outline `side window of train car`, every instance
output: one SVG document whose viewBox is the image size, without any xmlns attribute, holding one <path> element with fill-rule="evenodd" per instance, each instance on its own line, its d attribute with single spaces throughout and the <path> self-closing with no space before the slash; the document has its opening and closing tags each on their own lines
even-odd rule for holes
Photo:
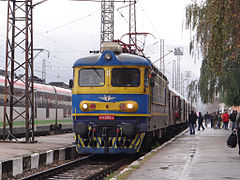
<svg viewBox="0 0 240 180">
<path fill-rule="evenodd" d="M 97 87 L 104 86 L 105 82 L 105 73 L 104 69 L 100 68 L 89 68 L 87 69 L 80 69 L 79 74 L 79 86 L 82 87 Z"/>
<path fill-rule="evenodd" d="M 67 109 L 66 105 L 63 105 L 63 117 L 66 118 L 67 116 Z"/>
<path fill-rule="evenodd" d="M 140 74 L 141 74 L 139 69 L 135 68 L 114 68 L 112 71 L 111 83 L 113 87 L 138 87 L 140 84 Z"/>
<path fill-rule="evenodd" d="M 149 81 L 149 73 L 148 69 L 145 69 L 144 72 L 144 86 L 147 87 L 148 87 Z"/>
<path fill-rule="evenodd" d="M 2 86 L 0 86 L 0 93 L 1 91 L 0 96 L 0 106 L 4 106 L 4 87 Z"/>
</svg>

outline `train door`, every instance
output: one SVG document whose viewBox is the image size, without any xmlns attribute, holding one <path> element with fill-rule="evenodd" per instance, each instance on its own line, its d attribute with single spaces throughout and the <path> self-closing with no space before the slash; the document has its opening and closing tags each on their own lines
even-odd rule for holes
<svg viewBox="0 0 240 180">
<path fill-rule="evenodd" d="M 169 89 L 168 90 L 168 114 L 169 120 L 168 120 L 170 125 L 172 125 L 172 121 L 171 112 L 171 94 L 169 93 L 171 93 Z"/>
<path fill-rule="evenodd" d="M 34 117 L 36 120 L 37 116 L 38 110 L 37 112 L 38 108 L 38 93 L 36 89 L 34 89 L 34 112 L 35 110 Z"/>
<path fill-rule="evenodd" d="M 185 122 L 185 118 L 186 114 L 185 109 L 185 101 L 184 99 L 182 104 L 183 106 L 183 122 Z"/>
<path fill-rule="evenodd" d="M 176 119 L 175 115 L 176 107 L 176 99 L 174 95 L 172 95 L 172 116 L 173 124 L 176 124 Z"/>
<path fill-rule="evenodd" d="M 175 96 L 175 120 L 177 123 L 180 119 L 179 105 L 179 100 L 178 96 Z"/>
<path fill-rule="evenodd" d="M 179 96 L 179 116 L 180 122 L 183 122 L 183 109 L 182 105 L 183 103 L 181 98 Z"/>
</svg>

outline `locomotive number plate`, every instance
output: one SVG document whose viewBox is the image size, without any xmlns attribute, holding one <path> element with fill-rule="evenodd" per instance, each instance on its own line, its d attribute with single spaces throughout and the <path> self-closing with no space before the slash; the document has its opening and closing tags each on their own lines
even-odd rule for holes
<svg viewBox="0 0 240 180">
<path fill-rule="evenodd" d="M 99 120 L 114 120 L 115 118 L 115 116 L 113 115 L 99 115 Z"/>
</svg>

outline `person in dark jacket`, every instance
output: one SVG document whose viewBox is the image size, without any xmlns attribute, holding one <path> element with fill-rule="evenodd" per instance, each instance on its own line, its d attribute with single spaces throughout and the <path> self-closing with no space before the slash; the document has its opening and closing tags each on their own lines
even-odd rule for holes
<svg viewBox="0 0 240 180">
<path fill-rule="evenodd" d="M 195 125 L 197 120 L 197 116 L 195 112 L 194 113 L 193 109 L 189 115 L 189 122 L 190 134 L 195 134 Z"/>
<path fill-rule="evenodd" d="M 238 113 L 237 114 L 237 110 L 232 110 L 234 111 L 230 114 L 230 118 L 229 118 L 232 124 L 232 132 L 235 128 L 235 125 L 236 117 Z"/>
<path fill-rule="evenodd" d="M 207 129 L 207 124 L 209 123 L 210 119 L 210 114 L 208 114 L 208 111 L 204 116 L 205 121 L 205 125 Z"/>
<path fill-rule="evenodd" d="M 240 112 L 238 112 L 236 118 L 235 123 L 235 127 L 233 131 L 237 131 L 238 140 L 239 154 L 240 156 Z"/>
<path fill-rule="evenodd" d="M 197 117 L 198 119 L 198 132 L 202 126 L 202 128 L 204 131 L 205 129 L 203 125 L 203 117 L 201 113 L 202 112 L 199 112 L 199 116 Z"/>
</svg>

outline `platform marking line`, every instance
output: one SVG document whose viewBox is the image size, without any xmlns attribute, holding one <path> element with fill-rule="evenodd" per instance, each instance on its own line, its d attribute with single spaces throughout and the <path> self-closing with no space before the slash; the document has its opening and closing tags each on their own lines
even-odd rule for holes
<svg viewBox="0 0 240 180">
<path fill-rule="evenodd" d="M 183 169 L 179 178 L 179 180 L 187 180 L 187 179 L 189 172 L 190 169 L 189 168 L 192 163 L 192 160 L 194 156 L 195 152 L 195 145 L 193 144 L 190 150 L 191 153 L 190 154 L 187 160 L 187 161 L 184 166 Z"/>
<path fill-rule="evenodd" d="M 46 164 L 50 164 L 53 163 L 53 159 L 54 151 L 52 150 L 50 150 L 45 153 L 47 153 Z"/>
</svg>

